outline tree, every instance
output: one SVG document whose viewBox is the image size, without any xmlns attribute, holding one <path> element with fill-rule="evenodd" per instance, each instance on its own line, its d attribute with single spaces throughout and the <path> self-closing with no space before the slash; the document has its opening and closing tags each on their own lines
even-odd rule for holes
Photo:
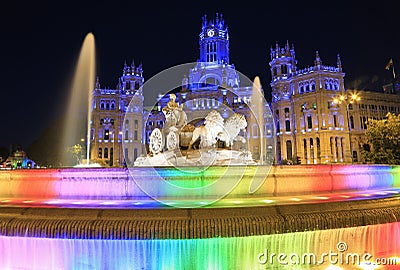
<svg viewBox="0 0 400 270">
<path fill-rule="evenodd" d="M 400 164 L 400 115 L 395 115 L 388 112 L 386 119 L 380 120 L 369 120 L 367 129 L 365 134 L 368 143 L 372 146 L 371 151 L 363 150 L 361 153 L 365 160 L 377 164 Z"/>
<path fill-rule="evenodd" d="M 82 159 L 83 149 L 81 145 L 80 144 L 76 144 L 74 145 L 67 150 L 71 153 L 76 160 L 77 164 L 81 164 Z"/>
</svg>

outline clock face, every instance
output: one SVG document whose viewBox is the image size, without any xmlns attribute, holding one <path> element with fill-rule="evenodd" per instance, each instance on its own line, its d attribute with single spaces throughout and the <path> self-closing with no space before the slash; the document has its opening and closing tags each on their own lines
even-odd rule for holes
<svg viewBox="0 0 400 270">
<path fill-rule="evenodd" d="M 213 29 L 209 29 L 207 32 L 207 35 L 210 37 L 214 36 L 215 33 Z"/>
</svg>

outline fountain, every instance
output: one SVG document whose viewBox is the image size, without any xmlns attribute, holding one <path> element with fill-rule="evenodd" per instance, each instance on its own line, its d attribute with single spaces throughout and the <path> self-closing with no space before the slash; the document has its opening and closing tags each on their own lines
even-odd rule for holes
<svg viewBox="0 0 400 270">
<path fill-rule="evenodd" d="M 63 160 L 63 164 L 68 164 L 66 155 L 69 154 L 64 150 L 75 145 L 83 141 L 82 134 L 86 133 L 86 157 L 87 165 L 89 165 L 90 133 L 90 119 L 92 104 L 93 103 L 91 91 L 93 90 L 95 81 L 95 42 L 93 33 L 88 33 L 85 38 L 82 46 L 74 75 L 69 103 L 67 110 L 67 116 L 64 133 L 63 142 L 62 141 L 60 152 L 65 153 Z M 83 127 L 84 131 L 81 128 L 81 123 L 86 123 L 86 127 Z"/>
<path fill-rule="evenodd" d="M 400 191 L 400 166 L 369 165 L 325 165 L 271 166 L 270 153 L 261 151 L 258 159 L 252 146 L 269 145 L 273 139 L 260 136 L 255 139 L 247 136 L 243 129 L 255 126 L 262 135 L 268 112 L 260 112 L 263 102 L 259 91 L 253 95 L 249 107 L 253 116 L 246 120 L 222 103 L 216 103 L 217 112 L 207 111 L 204 115 L 190 116 L 179 124 L 179 119 L 191 104 L 187 101 L 176 105 L 174 95 L 169 95 L 171 106 L 163 111 L 170 121 L 160 130 L 153 129 L 151 152 L 145 154 L 127 168 L 73 168 L 0 171 L 0 269 L 295 269 L 371 269 L 370 262 L 376 262 L 377 258 L 385 259 L 385 269 L 392 267 L 400 253 L 400 212 L 398 198 Z M 205 133 L 199 132 L 201 139 L 199 149 L 185 149 L 178 140 L 195 131 L 183 126 L 195 119 L 205 120 L 216 133 L 211 136 L 209 125 Z M 174 89 L 188 67 L 184 65 L 163 73 L 149 80 L 147 87 L 155 89 Z M 215 147 L 215 138 L 226 143 L 230 137 L 243 148 Z M 239 122 L 239 132 L 229 133 L 227 125 L 234 116 L 233 123 Z M 255 79 L 251 88 L 261 90 L 259 80 Z M 239 158 L 238 152 L 247 154 Z"/>
</svg>

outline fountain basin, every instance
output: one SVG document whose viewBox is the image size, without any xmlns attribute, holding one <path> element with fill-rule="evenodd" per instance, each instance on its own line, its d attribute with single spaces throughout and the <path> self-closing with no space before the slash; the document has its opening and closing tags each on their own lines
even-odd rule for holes
<svg viewBox="0 0 400 270">
<path fill-rule="evenodd" d="M 262 196 L 266 197 L 352 190 L 368 190 L 400 187 L 400 167 L 379 165 L 329 165 L 301 166 L 228 166 L 213 166 L 203 170 L 196 169 L 195 173 L 187 173 L 191 170 L 186 166 L 185 171 L 171 167 L 147 168 L 133 168 L 129 171 L 122 168 L 79 168 L 57 169 L 5 170 L 0 170 L 0 198 L 77 198 L 81 199 L 100 198 L 118 199 L 131 198 L 150 198 L 142 189 L 151 192 L 153 198 L 186 198 L 188 194 L 202 198 L 224 196 Z M 249 194 L 249 186 L 253 180 L 265 180 L 260 188 L 253 194 Z M 228 185 L 233 186 L 229 194 L 220 194 L 219 185 Z"/>
<path fill-rule="evenodd" d="M 139 177 L 149 181 L 149 186 L 160 196 L 182 201 L 186 200 L 185 194 L 171 194 L 157 186 L 157 181 L 170 181 L 177 187 L 193 188 L 210 185 L 215 182 L 219 171 L 226 172 L 225 167 L 213 167 L 207 173 L 200 171 L 188 177 L 171 168 L 157 168 L 152 173 L 146 168 L 135 168 L 133 176 L 126 169 L 61 169 L 0 171 L 0 267 L 16 269 L 154 269 L 261 269 L 282 269 L 278 263 L 265 261 L 266 252 L 293 254 L 314 253 L 318 256 L 331 250 L 337 252 L 339 243 L 348 245 L 350 254 L 369 252 L 374 257 L 394 258 L 400 255 L 400 213 L 398 192 L 379 198 L 371 196 L 361 200 L 350 200 L 342 196 L 340 201 L 320 201 L 316 203 L 276 204 L 252 205 L 252 199 L 277 200 L 283 196 L 299 198 L 310 195 L 317 198 L 319 194 L 329 193 L 334 194 L 341 191 L 369 193 L 373 190 L 396 189 L 399 185 L 399 167 L 358 165 L 322 165 L 318 166 L 296 166 L 272 167 L 268 175 L 265 170 L 249 166 L 244 171 L 241 180 L 223 200 L 242 201 L 240 207 L 218 207 L 218 203 L 198 208 L 181 208 L 169 207 L 109 209 L 104 207 L 88 207 L 78 203 L 73 206 L 53 205 L 33 205 L 26 203 L 42 198 L 56 200 L 71 198 L 84 202 L 96 198 L 108 203 L 130 200 L 139 203 L 153 199 L 141 190 L 132 177 Z M 247 193 L 253 177 L 264 177 L 266 182 L 253 194 Z M 297 269 L 327 269 L 329 261 L 317 266 L 313 264 L 299 265 Z M 9 198 L 21 198 L 26 206 L 6 205 Z M 244 168 L 237 167 L 221 180 L 229 183 L 234 173 Z M 208 196 L 219 196 L 218 189 L 210 189 Z"/>
</svg>

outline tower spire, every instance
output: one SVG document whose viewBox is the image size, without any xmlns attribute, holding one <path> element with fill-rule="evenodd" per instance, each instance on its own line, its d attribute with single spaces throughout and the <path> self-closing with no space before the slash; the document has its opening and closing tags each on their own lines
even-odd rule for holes
<svg viewBox="0 0 400 270">
<path fill-rule="evenodd" d="M 314 62 L 315 66 L 321 66 L 322 64 L 321 58 L 320 58 L 318 50 L 316 52 L 316 57 Z"/>
<path fill-rule="evenodd" d="M 96 78 L 95 89 L 100 89 L 100 84 L 98 75 Z"/>
<path fill-rule="evenodd" d="M 207 17 L 205 14 L 202 18 L 202 29 L 200 35 L 200 57 L 199 61 L 204 63 L 225 64 L 229 64 L 229 44 L 228 27 L 224 23 L 222 18 L 222 14 L 217 12 L 214 17 L 207 21 Z"/>
</svg>

